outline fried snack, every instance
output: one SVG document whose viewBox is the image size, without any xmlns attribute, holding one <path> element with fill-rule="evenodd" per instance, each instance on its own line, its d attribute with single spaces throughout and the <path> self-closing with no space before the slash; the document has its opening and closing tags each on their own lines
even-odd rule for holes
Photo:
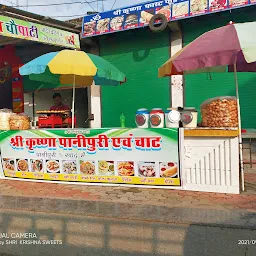
<svg viewBox="0 0 256 256">
<path fill-rule="evenodd" d="M 10 130 L 29 130 L 30 128 L 30 120 L 28 116 L 22 115 L 14 114 L 12 115 L 11 115 L 9 120 Z"/>
<path fill-rule="evenodd" d="M 201 106 L 202 122 L 202 126 L 207 127 L 238 127 L 238 121 L 237 102 L 236 98 L 227 96 L 228 97 L 222 97 L 210 99 L 204 102 Z"/>
</svg>

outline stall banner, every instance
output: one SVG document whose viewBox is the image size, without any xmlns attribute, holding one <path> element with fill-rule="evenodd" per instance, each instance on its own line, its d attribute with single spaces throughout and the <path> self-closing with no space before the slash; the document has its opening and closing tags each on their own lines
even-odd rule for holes
<svg viewBox="0 0 256 256">
<path fill-rule="evenodd" d="M 89 37 L 131 29 L 147 26 L 152 16 L 158 13 L 164 14 L 168 20 L 176 20 L 208 14 L 221 11 L 255 4 L 256 0 L 163 0 L 161 1 L 152 1 L 132 6 L 91 15 L 86 16 L 83 18 L 82 29 L 82 37 L 84 38 Z"/>
<path fill-rule="evenodd" d="M 55 28 L 46 26 L 43 25 L 22 20 L 0 15 L 0 35 L 3 36 L 16 38 L 34 41 L 47 44 L 61 46 L 69 48 L 75 48 L 80 49 L 80 44 L 79 35 L 74 33 Z"/>
<path fill-rule="evenodd" d="M 60 181 L 73 181 L 91 183 L 104 183 L 173 186 L 180 186 L 179 161 L 179 129 L 83 129 L 67 130 L 63 129 L 18 131 L 1 131 L 0 136 L 1 156 L 3 172 L 5 177 L 11 177 L 31 179 L 40 179 Z"/>
</svg>

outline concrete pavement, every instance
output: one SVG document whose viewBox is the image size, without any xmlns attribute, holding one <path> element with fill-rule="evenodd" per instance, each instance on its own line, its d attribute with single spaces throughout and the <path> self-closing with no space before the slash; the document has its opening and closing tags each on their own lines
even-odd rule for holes
<svg viewBox="0 0 256 256">
<path fill-rule="evenodd" d="M 45 244 L 20 244 L 20 240 L 31 241 L 31 239 L 14 239 L 18 244 L 8 245 L 5 237 L 0 237 L 0 256 L 50 256 L 54 255 L 95 256 L 183 256 L 193 256 L 197 255 L 208 256 L 252 256 L 256 255 L 256 177 L 254 172 L 250 172 L 245 175 L 247 191 L 239 195 L 220 194 L 158 189 L 146 189 L 122 187 L 109 187 L 46 183 L 38 183 L 10 180 L 0 180 L 0 234 L 32 233 L 36 234 L 35 241 L 61 241 L 61 243 L 53 245 Z"/>
<path fill-rule="evenodd" d="M 246 173 L 245 179 L 247 191 L 239 195 L 226 194 L 208 193 L 187 191 L 169 190 L 159 188 L 153 189 L 141 188 L 123 187 L 101 186 L 95 186 L 77 185 L 36 182 L 9 180 L 0 180 L 0 195 L 7 196 L 17 196 L 38 198 L 59 199 L 82 200 L 104 202 L 140 205 L 151 205 L 181 208 L 199 208 L 221 210 L 232 210 L 236 209 L 245 210 L 249 212 L 256 212 L 256 173 Z"/>
</svg>

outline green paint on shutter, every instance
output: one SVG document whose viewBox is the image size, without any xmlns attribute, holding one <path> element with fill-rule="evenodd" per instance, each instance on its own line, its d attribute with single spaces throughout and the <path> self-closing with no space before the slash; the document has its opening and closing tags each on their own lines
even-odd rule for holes
<svg viewBox="0 0 256 256">
<path fill-rule="evenodd" d="M 186 106 L 189 107 L 195 106 L 199 111 L 201 102 L 207 99 L 218 96 L 235 96 L 235 91 L 234 74 L 232 73 L 227 74 L 212 73 L 211 77 L 207 74 L 189 75 L 185 77 L 185 96 Z M 231 21 L 238 23 L 241 22 L 255 21 L 256 6 L 252 6 L 247 8 L 242 8 L 229 12 L 220 13 L 208 16 L 203 16 L 199 18 L 184 20 L 182 24 L 184 39 L 184 46 L 205 32 L 227 24 Z M 242 123 L 242 128 L 256 128 L 256 73 L 239 73 L 238 76 Z"/>
<path fill-rule="evenodd" d="M 122 32 L 113 34 L 100 38 L 100 55 L 121 70 L 127 77 L 127 82 L 121 86 L 115 87 L 102 87 L 102 127 L 120 127 L 120 113 L 123 112 L 125 114 L 127 127 L 135 127 L 135 114 L 137 109 L 144 108 L 151 109 L 157 107 L 165 109 L 170 105 L 169 78 L 158 79 L 158 67 L 162 65 L 169 57 L 169 37 L 167 32 L 157 33 L 150 32 L 148 29 L 137 29 L 130 31 Z"/>
</svg>

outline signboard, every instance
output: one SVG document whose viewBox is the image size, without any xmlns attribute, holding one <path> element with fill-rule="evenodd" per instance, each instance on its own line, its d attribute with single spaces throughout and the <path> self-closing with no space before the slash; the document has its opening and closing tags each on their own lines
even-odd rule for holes
<svg viewBox="0 0 256 256">
<path fill-rule="evenodd" d="M 69 48 L 75 48 L 80 49 L 79 35 L 74 33 L 55 28 L 46 26 L 43 25 L 22 20 L 0 15 L 0 35 L 3 36 L 16 38 L 34 41 L 41 43 L 53 45 L 61 46 Z"/>
<path fill-rule="evenodd" d="M 160 1 L 153 1 L 132 6 L 101 13 L 86 16 L 83 18 L 82 31 L 82 38 L 89 37 L 131 29 L 147 26 L 152 16 L 158 13 L 164 14 L 169 21 L 182 19 L 221 11 L 239 7 L 251 5 L 256 3 L 256 0 L 181 0 L 164 0 Z"/>
<path fill-rule="evenodd" d="M 54 130 L 4 131 L 0 133 L 2 164 L 4 175 L 8 177 L 62 181 L 73 181 L 91 183 L 137 184 L 140 185 L 180 186 L 179 161 L 179 155 L 178 150 L 179 138 L 178 129 L 110 129 Z"/>
</svg>

